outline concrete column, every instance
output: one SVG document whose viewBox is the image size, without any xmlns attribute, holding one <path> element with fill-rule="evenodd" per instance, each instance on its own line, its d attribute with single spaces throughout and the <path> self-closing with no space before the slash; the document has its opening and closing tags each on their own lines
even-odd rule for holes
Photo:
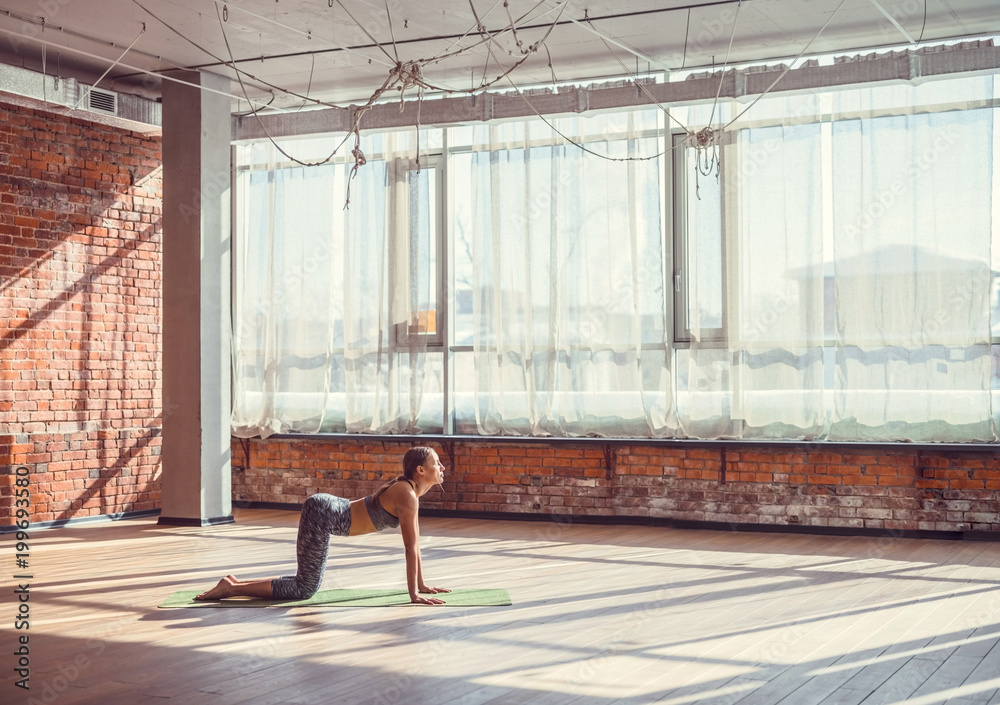
<svg viewBox="0 0 1000 705">
<path fill-rule="evenodd" d="M 230 186 L 231 182 L 230 105 L 228 97 L 171 81 L 162 82 L 163 118 L 163 373 L 162 506 L 159 524 L 204 525 L 232 522 L 231 507 L 230 424 L 231 391 L 230 350 Z M 227 92 L 230 80 L 215 75 L 180 70 L 170 74 L 189 83 Z"/>
</svg>

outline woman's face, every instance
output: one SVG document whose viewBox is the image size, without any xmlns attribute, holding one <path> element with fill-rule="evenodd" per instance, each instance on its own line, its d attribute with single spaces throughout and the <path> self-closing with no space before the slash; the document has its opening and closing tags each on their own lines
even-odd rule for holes
<svg viewBox="0 0 1000 705">
<path fill-rule="evenodd" d="M 437 453 L 432 450 L 427 459 L 421 467 L 424 471 L 427 477 L 434 480 L 435 484 L 442 484 L 444 479 L 444 467 L 441 463 Z"/>
</svg>

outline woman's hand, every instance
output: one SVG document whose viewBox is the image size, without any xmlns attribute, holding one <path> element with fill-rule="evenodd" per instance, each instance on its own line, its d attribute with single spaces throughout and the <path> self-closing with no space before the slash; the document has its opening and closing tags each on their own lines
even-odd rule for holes
<svg viewBox="0 0 1000 705">
<path fill-rule="evenodd" d="M 425 585 L 421 585 L 418 592 L 428 594 L 447 593 L 451 591 L 450 589 L 431 587 Z"/>
</svg>

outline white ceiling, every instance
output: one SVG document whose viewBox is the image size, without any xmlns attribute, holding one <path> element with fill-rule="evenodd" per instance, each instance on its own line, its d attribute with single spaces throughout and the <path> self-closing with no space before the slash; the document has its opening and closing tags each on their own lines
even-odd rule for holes
<svg viewBox="0 0 1000 705">
<path fill-rule="evenodd" d="M 427 59 L 466 47 L 463 53 L 422 67 L 425 82 L 456 91 L 468 91 L 479 85 L 484 75 L 492 81 L 523 56 L 509 31 L 487 43 L 475 29 L 473 6 L 487 29 L 493 32 L 511 27 L 503 0 L 135 0 L 0 0 L 0 62 L 40 70 L 93 83 L 131 46 L 100 86 L 157 97 L 160 81 L 155 73 L 183 66 L 233 77 L 232 95 L 243 95 L 227 62 L 231 53 L 245 73 L 246 91 L 255 100 L 297 109 L 304 101 L 267 85 L 337 104 L 364 103 L 382 85 L 396 61 Z M 558 81 L 599 79 L 639 72 L 705 67 L 730 62 L 779 59 L 798 55 L 829 19 L 808 53 L 850 52 L 869 48 L 1000 33 L 1000 0 L 741 0 L 531 0 L 508 0 L 521 45 L 527 47 L 550 32 L 543 46 L 509 74 L 519 87 Z M 497 88 L 511 88 L 505 79 Z"/>
</svg>

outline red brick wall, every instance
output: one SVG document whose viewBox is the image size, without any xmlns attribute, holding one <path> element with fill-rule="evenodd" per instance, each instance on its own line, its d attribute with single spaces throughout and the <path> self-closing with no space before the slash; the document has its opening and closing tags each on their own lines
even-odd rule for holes
<svg viewBox="0 0 1000 705">
<path fill-rule="evenodd" d="M 13 469 L 20 464 L 30 468 L 32 522 L 49 521 L 159 507 L 160 357 L 160 229 L 161 183 L 160 138 L 0 103 L 0 434 L 0 524 L 11 524 Z"/>
<path fill-rule="evenodd" d="M 726 451 L 726 481 L 722 481 L 720 450 L 634 445 L 614 448 L 614 473 L 609 480 L 602 447 L 549 447 L 532 444 L 455 444 L 453 461 L 439 444 L 432 443 L 448 468 L 444 490 L 432 492 L 421 501 L 424 507 L 450 510 L 620 517 L 652 517 L 676 520 L 866 529 L 948 531 L 1000 531 L 997 496 L 1000 485 L 1000 459 L 991 454 L 969 452 L 940 455 L 903 450 L 887 452 L 786 452 L 763 448 Z M 323 491 L 350 497 L 361 497 L 400 472 L 402 454 L 409 444 L 373 443 L 344 444 L 324 441 L 234 440 L 232 449 L 234 502 L 301 503 L 308 494 Z"/>
</svg>

